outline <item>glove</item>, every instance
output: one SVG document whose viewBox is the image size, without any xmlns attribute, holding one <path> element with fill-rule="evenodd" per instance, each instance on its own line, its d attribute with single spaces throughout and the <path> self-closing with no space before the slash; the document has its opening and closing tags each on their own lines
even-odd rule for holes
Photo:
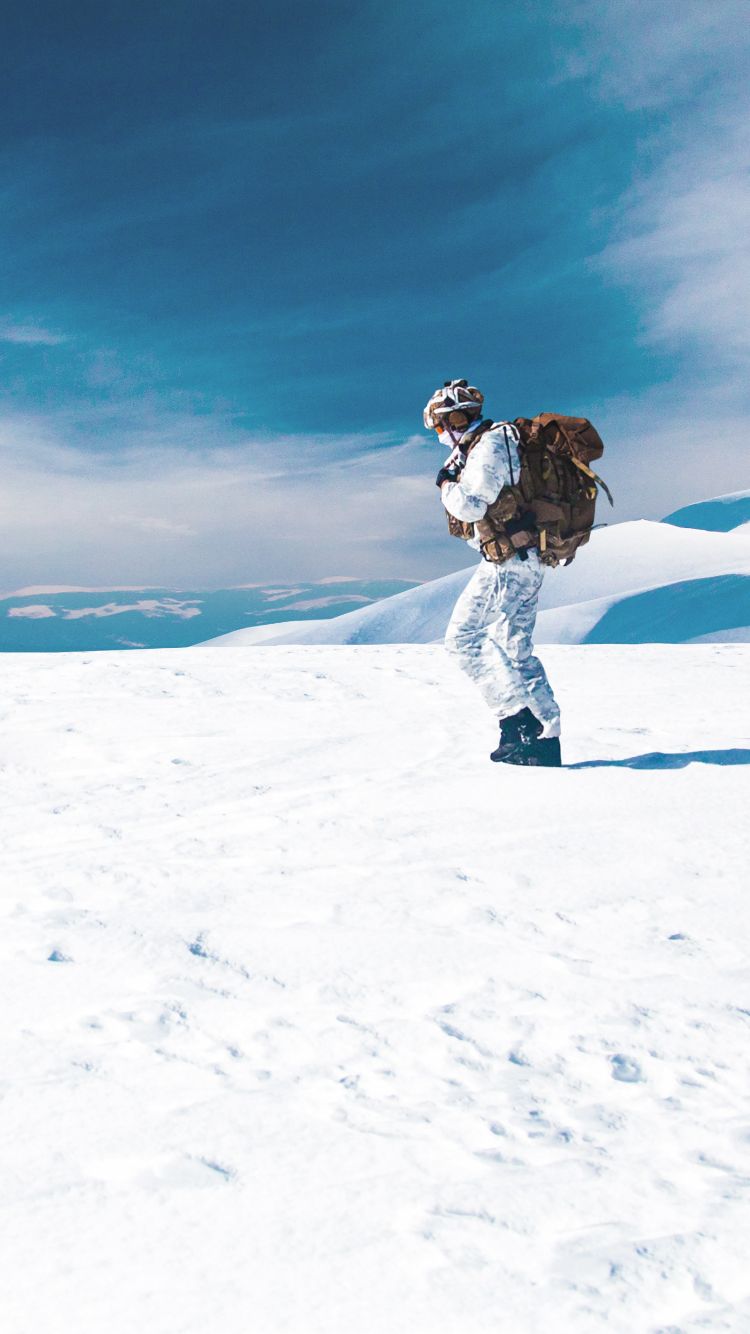
<svg viewBox="0 0 750 1334">
<path fill-rule="evenodd" d="M 440 489 L 444 482 L 455 482 L 459 480 L 460 474 L 460 470 L 455 464 L 450 466 L 443 466 L 437 474 L 436 484 Z"/>
</svg>

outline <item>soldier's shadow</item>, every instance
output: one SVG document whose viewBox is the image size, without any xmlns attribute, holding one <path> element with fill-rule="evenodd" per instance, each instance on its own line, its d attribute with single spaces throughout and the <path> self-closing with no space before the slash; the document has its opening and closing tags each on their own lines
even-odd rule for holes
<svg viewBox="0 0 750 1334">
<path fill-rule="evenodd" d="M 750 749 L 736 748 L 672 753 L 652 752 L 623 759 L 598 759 L 569 764 L 563 767 L 573 770 L 607 767 L 616 767 L 643 770 L 659 770 L 684 768 L 692 763 L 699 763 L 726 766 L 733 766 L 750 764 Z"/>
</svg>

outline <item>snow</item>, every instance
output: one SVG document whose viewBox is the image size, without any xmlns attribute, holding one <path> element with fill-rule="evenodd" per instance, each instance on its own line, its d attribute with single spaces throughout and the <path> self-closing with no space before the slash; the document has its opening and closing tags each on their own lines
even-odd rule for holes
<svg viewBox="0 0 750 1334">
<path fill-rule="evenodd" d="M 86 586 L 63 584 L 56 585 L 32 585 L 13 590 L 0 592 L 0 601 L 15 597 L 22 597 L 44 595 L 55 595 L 71 593 L 87 593 L 125 591 L 143 591 L 140 586 L 124 585 Z"/>
<path fill-rule="evenodd" d="M 750 648 L 738 645 L 549 647 L 541 651 L 563 706 L 565 771 L 510 770 L 485 760 L 495 735 L 480 698 L 436 646 L 270 647 L 255 655 L 209 650 L 4 656 L 2 770 L 4 1053 L 2 1081 L 4 1204 L 3 1327 L 12 1334 L 207 1334 L 550 1334 L 740 1331 L 750 1327 L 745 1263 L 750 1144 L 747 1056 L 750 1022 L 746 872 L 750 739 L 743 729 Z"/>
<path fill-rule="evenodd" d="M 45 604 L 28 604 L 18 607 L 12 607 L 7 610 L 7 616 L 14 618 L 24 618 L 36 620 L 51 618 L 56 616 L 56 612 L 49 606 Z"/>
<path fill-rule="evenodd" d="M 86 617 L 102 618 L 137 612 L 149 617 L 173 616 L 182 619 L 190 619 L 202 614 L 200 606 L 196 605 L 197 599 L 186 600 L 170 597 L 156 599 L 142 599 L 130 604 L 113 602 L 102 605 L 68 609 L 63 612 L 63 618 L 67 620 L 76 620 Z"/>
<path fill-rule="evenodd" d="M 548 571 L 543 587 L 537 633 L 538 642 L 575 643 L 591 636 L 611 609 L 638 596 L 638 604 L 624 612 L 627 623 L 626 642 L 633 642 L 631 636 L 658 640 L 665 608 L 673 596 L 690 609 L 680 618 L 679 638 L 686 640 L 724 628 L 737 629 L 738 585 L 715 584 L 707 590 L 706 581 L 750 576 L 750 543 L 744 533 L 693 531 L 651 521 L 634 521 L 596 530 L 570 567 Z M 266 643 L 332 644 L 427 643 L 442 639 L 455 601 L 474 571 L 471 567 L 330 620 L 279 624 L 270 635 L 268 626 L 238 630 L 210 641 L 213 645 L 236 648 Z M 697 598 L 685 598 L 679 589 L 691 581 L 705 581 Z M 666 589 L 660 600 L 642 602 L 643 593 Z M 607 642 L 623 642 L 612 628 Z"/>
<path fill-rule="evenodd" d="M 710 530 L 724 532 L 743 529 L 746 535 L 750 530 L 750 490 L 746 490 L 727 494 L 698 502 L 675 511 L 664 519 L 664 523 L 690 528 Z"/>
<path fill-rule="evenodd" d="M 730 642 L 748 637 L 750 623 L 750 576 L 746 574 L 726 574 L 707 578 L 682 581 L 617 598 L 599 599 L 541 613 L 538 619 L 535 636 L 536 643 Z"/>
<path fill-rule="evenodd" d="M 729 643 L 745 643 L 750 642 L 750 626 L 729 630 L 695 637 L 691 642 L 696 643 L 714 643 L 718 642 Z"/>
</svg>

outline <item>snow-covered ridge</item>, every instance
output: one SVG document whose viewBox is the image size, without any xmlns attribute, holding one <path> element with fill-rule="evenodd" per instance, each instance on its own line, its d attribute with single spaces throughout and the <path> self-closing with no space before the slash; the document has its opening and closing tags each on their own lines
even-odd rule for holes
<svg viewBox="0 0 750 1334">
<path fill-rule="evenodd" d="M 744 532 L 704 531 L 644 520 L 598 529 L 570 567 L 549 571 L 543 586 L 536 637 L 538 642 L 683 642 L 727 629 L 734 632 L 750 625 L 750 542 Z M 430 643 L 442 638 L 455 600 L 473 573 L 472 567 L 331 620 L 283 625 L 238 631 L 213 641 L 217 646 L 240 647 L 263 643 Z"/>
<path fill-rule="evenodd" d="M 692 504 L 677 510 L 666 517 L 662 522 L 682 527 L 706 529 L 711 531 L 726 532 L 750 526 L 750 490 L 731 493 Z"/>
</svg>

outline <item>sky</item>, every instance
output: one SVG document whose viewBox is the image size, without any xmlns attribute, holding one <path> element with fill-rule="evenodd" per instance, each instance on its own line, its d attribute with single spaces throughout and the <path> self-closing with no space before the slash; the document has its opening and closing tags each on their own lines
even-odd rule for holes
<svg viewBox="0 0 750 1334">
<path fill-rule="evenodd" d="M 750 340 L 750 27 L 746 0 L 477 0 L 463 12 L 447 1 L 187 0 L 14 5 L 4 14 L 0 162 L 0 582 L 6 589 L 43 584 L 211 586 L 332 576 L 430 578 L 468 564 L 465 546 L 449 538 L 434 485 L 441 450 L 422 429 L 421 411 L 433 388 L 455 375 L 479 384 L 496 419 L 556 409 L 594 419 L 608 447 L 600 469 L 617 496 L 614 520 L 659 516 L 705 496 L 747 487 L 747 357 Z"/>
</svg>

